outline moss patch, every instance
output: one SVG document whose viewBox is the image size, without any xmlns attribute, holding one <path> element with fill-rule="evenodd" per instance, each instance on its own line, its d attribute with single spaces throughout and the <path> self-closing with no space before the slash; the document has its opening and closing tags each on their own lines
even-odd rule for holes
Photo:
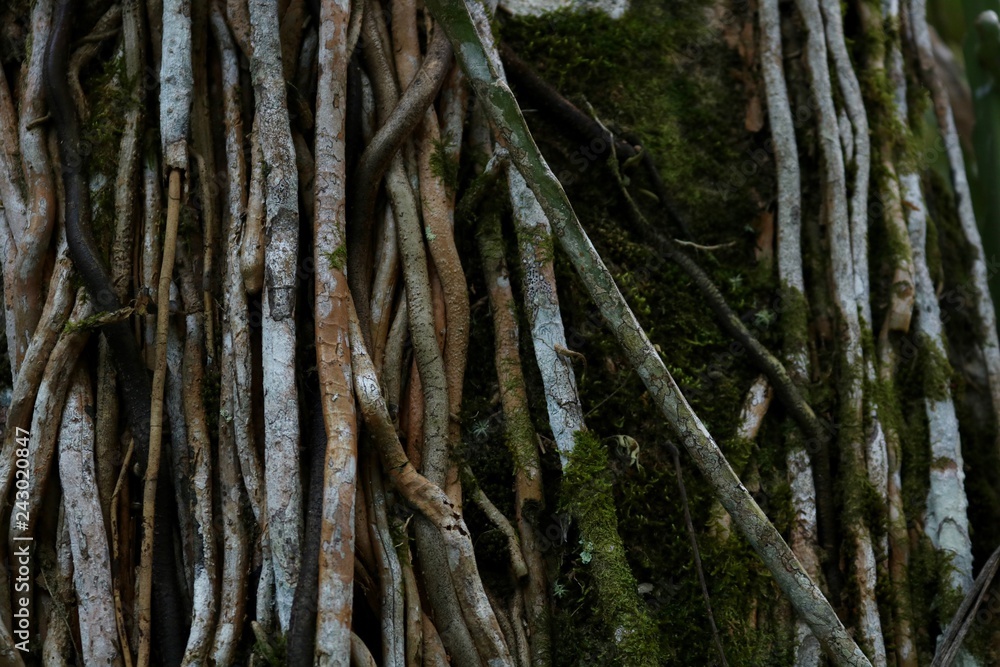
<svg viewBox="0 0 1000 667">
<path fill-rule="evenodd" d="M 342 271 L 346 265 L 347 255 L 346 245 L 341 243 L 335 250 L 327 252 L 324 255 L 328 262 L 330 269 L 335 270 Z"/>
<path fill-rule="evenodd" d="M 654 626 L 637 591 L 637 584 L 625 556 L 625 550 L 619 531 L 606 450 L 596 436 L 586 431 L 578 431 L 575 435 L 576 446 L 565 468 L 562 488 L 563 506 L 579 524 L 581 565 L 589 567 L 595 591 L 594 600 L 599 616 L 613 637 L 616 658 L 622 665 L 658 665 L 658 642 Z"/>
</svg>

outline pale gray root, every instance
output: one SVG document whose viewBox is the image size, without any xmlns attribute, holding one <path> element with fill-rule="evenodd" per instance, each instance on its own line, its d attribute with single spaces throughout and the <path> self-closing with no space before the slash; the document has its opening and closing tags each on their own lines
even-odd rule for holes
<svg viewBox="0 0 1000 667">
<path fill-rule="evenodd" d="M 967 512 L 968 504 L 964 486 L 965 475 L 958 421 L 949 383 L 945 381 L 931 388 L 925 387 L 924 401 L 930 447 L 930 484 L 928 492 L 924 530 L 934 547 L 950 558 L 949 585 L 964 594 L 972 583 L 972 553 Z M 915 269 L 918 345 L 927 347 L 925 359 L 928 364 L 947 364 L 946 347 L 938 298 L 927 264 L 927 213 L 917 174 L 907 173 L 902 176 L 903 194 L 910 206 L 907 212 Z M 934 369 L 934 374 L 943 373 L 946 378 L 949 374 L 950 366 Z"/>
<path fill-rule="evenodd" d="M 72 603 L 73 558 L 69 530 L 66 522 L 64 505 L 60 502 L 56 527 L 55 542 L 52 554 L 42 566 L 41 578 L 49 593 L 45 607 L 47 632 L 42 645 L 43 664 L 47 666 L 60 667 L 70 665 L 75 649 L 68 602 Z"/>
<path fill-rule="evenodd" d="M 755 441 L 771 403 L 774 393 L 765 375 L 760 375 L 752 383 L 742 403 L 737 423 L 735 437 L 736 441 L 749 442 Z M 714 537 L 722 544 L 731 537 L 732 518 L 717 499 L 712 505 L 710 512 L 710 530 Z M 815 576 L 812 571 L 809 576 Z"/>
<path fill-rule="evenodd" d="M 73 559 L 73 577 L 80 636 L 81 658 L 84 664 L 117 666 L 122 664 L 122 655 L 116 632 L 107 631 L 117 626 L 111 590 L 112 584 L 110 554 L 97 485 L 94 457 L 95 435 L 94 421 L 87 409 L 93 401 L 89 375 L 79 366 L 74 374 L 62 417 L 59 436 L 59 476 Z"/>
<path fill-rule="evenodd" d="M 220 421 L 217 492 L 222 519 L 221 585 L 218 614 L 210 655 L 217 665 L 233 664 L 244 624 L 250 556 L 249 541 L 242 514 L 244 499 L 231 418 L 233 401 L 233 386 L 231 365 L 223 363 L 220 390 Z"/>
<path fill-rule="evenodd" d="M 887 431 L 889 473 L 888 480 L 889 502 L 888 507 L 889 569 L 896 591 L 896 655 L 900 667 L 914 667 L 918 661 L 917 649 L 914 644 L 912 624 L 908 615 L 910 599 L 908 583 L 910 540 L 902 494 L 902 452 L 899 432 Z M 897 266 L 893 278 L 893 296 L 885 324 L 879 338 L 881 375 L 883 381 L 890 381 L 896 367 L 895 350 L 889 340 L 889 332 L 895 330 L 909 332 L 912 320 L 915 298 L 914 258 L 902 202 L 901 182 L 889 155 L 885 159 L 888 185 L 885 198 L 887 229 L 903 250 L 896 253 Z M 894 113 L 898 122 L 907 123 L 907 82 L 902 60 L 898 33 L 889 42 L 886 56 L 887 76 L 893 87 Z M 884 17 L 879 17 L 878 30 L 883 21 L 899 22 L 899 3 L 894 1 L 883 4 Z M 911 181 L 911 186 L 919 185 Z"/>
<path fill-rule="evenodd" d="M 552 253 L 553 241 L 548 219 L 520 173 L 510 169 L 508 178 L 523 275 L 524 302 L 530 328 L 536 360 L 543 382 L 550 427 L 564 466 L 575 445 L 574 434 L 585 428 L 583 412 L 577 391 L 572 357 L 559 352 L 568 349 L 557 293 Z"/>
<path fill-rule="evenodd" d="M 272 555 L 268 534 L 266 531 L 261 537 L 261 572 L 256 591 L 256 623 L 266 629 L 273 629 L 277 622 L 275 610 L 276 597 L 275 588 L 275 576 Z"/>
<path fill-rule="evenodd" d="M 757 437 L 773 398 L 773 391 L 765 375 L 760 375 L 755 379 L 747 393 L 741 408 L 736 431 L 736 438 L 744 440 L 753 440 Z"/>
<path fill-rule="evenodd" d="M 163 0 L 162 26 L 163 30 L 159 84 L 160 118 L 159 122 L 163 161 L 167 167 L 186 170 L 188 165 L 188 147 L 187 138 L 189 133 L 192 93 L 194 81 L 191 57 L 191 9 L 189 0 Z"/>
<path fill-rule="evenodd" d="M 223 335 L 224 365 L 229 365 L 233 386 L 230 418 L 243 481 L 256 522 L 262 528 L 266 520 L 265 515 L 262 465 L 259 458 L 251 411 L 252 377 L 248 306 L 244 282 L 241 242 L 245 232 L 244 217 L 249 226 L 247 194 L 243 186 L 247 173 L 243 150 L 243 132 L 238 85 L 239 81 L 239 58 L 219 7 L 214 7 L 211 18 L 215 39 L 220 46 L 222 70 L 228 182 L 227 214 L 223 240 L 225 259 L 223 312 L 229 331 Z"/>
<path fill-rule="evenodd" d="M 401 397 L 402 366 L 408 330 L 408 304 L 404 295 L 402 295 L 390 328 L 381 368 L 377 367 L 377 371 L 383 379 L 383 385 L 390 414 L 396 421 Z"/>
<path fill-rule="evenodd" d="M 287 107 L 279 38 L 279 24 L 276 5 L 266 0 L 249 0 L 250 36 L 252 45 L 251 70 L 255 84 L 256 115 L 262 156 L 268 168 L 266 175 L 265 258 L 262 335 L 263 383 L 267 390 L 264 396 L 264 458 L 267 528 L 270 538 L 278 621 L 281 631 L 287 631 L 300 567 L 303 524 L 302 489 L 298 450 L 300 435 L 296 378 L 296 353 L 295 301 L 299 222 L 298 175 Z"/>
<path fill-rule="evenodd" d="M 244 203 L 246 220 L 242 235 L 240 255 L 242 275 L 246 290 L 250 294 L 258 294 L 263 288 L 265 270 L 264 265 L 265 242 L 264 235 L 264 218 L 266 214 L 264 160 L 261 147 L 259 117 L 255 113 L 250 138 L 251 147 L 250 152 L 251 161 L 248 200 Z"/>
<path fill-rule="evenodd" d="M 121 302 L 127 303 L 134 259 L 135 231 L 139 221 L 142 194 L 140 188 L 139 174 L 141 169 L 142 147 L 141 134 L 144 118 L 143 57 L 143 37 L 140 1 L 128 0 L 122 3 L 122 56 L 125 62 L 125 73 L 132 88 L 127 91 L 134 103 L 129 106 L 125 113 L 125 125 L 119 147 L 118 167 L 115 184 L 115 204 L 116 220 L 112 262 L 112 278 L 115 289 Z"/>
<path fill-rule="evenodd" d="M 821 574 L 820 563 L 817 551 L 818 538 L 817 533 L 816 495 L 811 464 L 805 449 L 800 446 L 787 452 L 786 461 L 793 513 L 790 541 L 792 549 L 802 563 L 805 569 L 814 580 L 818 580 Z M 820 664 L 822 649 L 816 637 L 800 616 L 795 623 L 795 663 L 797 667 L 815 666 Z"/>
<path fill-rule="evenodd" d="M 850 204 L 850 241 L 854 272 L 854 294 L 862 326 L 871 329 L 871 314 L 867 231 L 868 227 L 868 199 L 871 153 L 868 121 L 860 85 L 846 45 L 840 4 L 835 0 L 821 0 L 820 6 L 826 29 L 826 41 L 850 124 L 851 150 L 845 151 L 845 162 L 854 164 Z"/>
<path fill-rule="evenodd" d="M 564 466 L 575 445 L 574 434 L 585 427 L 571 356 L 559 352 L 568 350 L 555 281 L 552 232 L 548 218 L 518 170 L 510 169 L 508 173 L 509 190 L 522 267 L 525 310 L 528 318 L 536 360 L 543 382 L 550 427 Z M 471 3 L 480 37 L 487 40 L 488 20 L 484 8 L 477 3 Z M 505 81 L 501 63 L 494 47 L 491 43 L 485 53 L 501 79 Z M 473 127 L 474 134 L 485 125 L 485 116 L 478 116 L 483 119 Z M 487 110 L 477 104 L 476 114 L 485 114 Z"/>
<path fill-rule="evenodd" d="M 247 173 L 243 150 L 243 127 L 238 86 L 239 78 L 239 59 L 231 36 L 217 6 L 212 12 L 211 21 L 216 42 L 220 47 L 226 141 L 226 160 L 229 184 L 223 243 L 225 262 L 222 309 L 225 324 L 222 339 L 222 375 L 230 378 L 231 388 L 228 415 L 221 416 L 230 426 L 241 479 L 260 538 L 253 548 L 254 562 L 262 568 L 257 593 L 257 618 L 268 625 L 273 614 L 274 586 L 269 544 L 269 535 L 265 528 L 267 521 L 263 466 L 259 456 L 252 416 L 252 370 L 248 305 L 240 240 L 246 238 L 244 224 L 249 225 L 247 194 L 243 186 Z M 233 615 L 232 625 L 226 623 L 226 616 L 231 610 L 222 607 L 223 617 L 219 619 L 220 632 L 233 633 L 232 640 L 226 640 L 226 635 L 217 634 L 213 655 L 226 655 L 234 651 L 239 640 L 243 615 Z M 223 567 L 227 569 L 232 561 L 227 549 Z M 238 550 L 231 555 L 239 561 L 244 555 Z"/>
<path fill-rule="evenodd" d="M 822 0 L 821 7 L 826 26 L 827 41 L 837 76 L 840 91 L 851 127 L 851 151 L 845 152 L 845 162 L 854 164 L 850 204 L 850 238 L 854 278 L 854 295 L 862 333 L 871 334 L 874 330 L 871 311 L 868 248 L 868 197 L 871 166 L 871 148 L 868 122 L 860 85 L 848 52 L 844 35 L 840 3 L 835 0 Z M 888 456 L 886 439 L 879 414 L 880 410 L 874 391 L 865 396 L 866 421 L 865 446 L 866 464 L 869 480 L 884 505 L 888 506 Z M 872 338 L 862 336 L 865 380 L 871 387 L 877 382 L 875 364 L 876 351 L 873 345 L 866 345 L 864 341 Z M 882 555 L 888 551 L 887 536 L 883 533 L 879 545 Z"/>
<path fill-rule="evenodd" d="M 161 233 L 160 226 L 163 219 L 162 192 L 158 154 L 155 147 L 147 150 L 143 164 L 142 179 L 143 195 L 141 240 L 141 254 L 140 291 L 143 296 L 155 299 L 159 281 L 161 249 Z M 145 344 L 144 357 L 148 367 L 152 368 L 155 362 L 156 314 L 151 312 L 144 317 L 143 338 Z"/>
</svg>

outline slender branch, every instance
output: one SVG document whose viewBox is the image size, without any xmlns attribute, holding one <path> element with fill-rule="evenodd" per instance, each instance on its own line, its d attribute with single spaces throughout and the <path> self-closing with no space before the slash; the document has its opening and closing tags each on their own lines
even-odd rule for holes
<svg viewBox="0 0 1000 667">
<path fill-rule="evenodd" d="M 712 608 L 711 601 L 695 530 L 692 521 L 685 483 L 684 482 L 679 449 L 672 443 L 668 443 L 670 452 L 674 462 L 675 474 L 680 494 L 686 527 L 692 547 L 693 557 L 703 597 L 715 647 L 718 653 L 721 665 L 725 667 L 728 665 L 724 649 Z"/>
<path fill-rule="evenodd" d="M 511 564 L 511 571 L 518 580 L 524 579 L 528 575 L 528 571 L 517 534 L 510 522 L 483 491 L 470 468 L 466 466 L 462 473 L 467 483 L 470 500 L 483 511 L 487 518 L 504 536 L 507 541 Z"/>
<path fill-rule="evenodd" d="M 80 45 L 72 55 L 69 62 L 68 83 L 82 121 L 86 122 L 90 116 L 85 93 L 80 83 L 80 73 L 99 53 L 104 40 L 114 37 L 118 32 L 122 23 L 122 7 L 118 3 L 110 7 L 98 20 L 89 34 L 78 42 Z"/>
<path fill-rule="evenodd" d="M 148 667 L 150 659 L 152 634 L 151 604 L 153 593 L 154 548 L 156 520 L 156 510 L 163 431 L 163 401 L 166 373 L 166 352 L 169 321 L 170 284 L 175 256 L 181 192 L 181 170 L 172 168 L 169 180 L 167 217 L 157 302 L 158 306 L 157 319 L 156 362 L 152 384 L 148 452 L 143 498 L 141 561 L 139 575 L 139 597 L 137 602 L 139 623 L 139 644 L 138 667 Z M 179 661 L 179 656 L 170 656 L 171 660 Z"/>
</svg>

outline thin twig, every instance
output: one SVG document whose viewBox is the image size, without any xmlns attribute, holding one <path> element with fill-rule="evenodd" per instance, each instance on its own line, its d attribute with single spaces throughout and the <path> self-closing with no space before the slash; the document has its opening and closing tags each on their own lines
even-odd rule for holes
<svg viewBox="0 0 1000 667">
<path fill-rule="evenodd" d="M 711 245 L 704 245 L 684 240 L 674 239 L 673 242 L 678 245 L 704 251 L 713 251 L 737 246 L 737 241 L 732 241 L 724 243 Z"/>
<path fill-rule="evenodd" d="M 170 170 L 168 196 L 168 206 L 158 296 L 156 355 L 152 387 L 147 465 L 143 495 L 142 540 L 137 609 L 139 621 L 139 646 L 138 667 L 147 667 L 150 661 L 152 629 L 151 614 L 156 504 L 163 433 L 163 402 L 166 374 L 166 353 L 169 316 L 170 286 L 174 263 L 180 210 L 181 184 L 181 171 L 175 168 Z"/>
<path fill-rule="evenodd" d="M 684 481 L 679 449 L 671 442 L 667 440 L 667 445 L 673 459 L 676 478 L 681 499 L 686 527 L 692 547 L 693 557 L 715 646 L 723 667 L 728 665 L 720 634 L 717 626 L 712 608 L 710 596 L 698 544 L 697 536 L 690 513 L 690 507 Z"/>
</svg>

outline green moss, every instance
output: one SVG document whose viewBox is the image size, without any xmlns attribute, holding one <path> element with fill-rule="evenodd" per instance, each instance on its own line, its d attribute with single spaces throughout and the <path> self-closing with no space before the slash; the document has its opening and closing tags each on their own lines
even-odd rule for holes
<svg viewBox="0 0 1000 667">
<path fill-rule="evenodd" d="M 708 234 L 718 230 L 713 222 L 728 215 L 726 207 L 744 213 L 744 222 L 754 218 L 753 201 L 739 196 L 750 180 L 740 168 L 758 169 L 743 126 L 746 104 L 741 87 L 732 85 L 730 68 L 739 67 L 737 55 L 704 20 L 708 1 L 684 0 L 667 4 L 641 0 L 622 19 L 616 21 L 598 13 L 558 12 L 540 17 L 526 17 L 504 23 L 503 38 L 548 81 L 582 108 L 589 101 L 603 122 L 630 129 L 652 152 L 669 191 L 684 210 L 698 211 L 689 224 Z M 552 166 L 562 182 L 575 182 L 604 166 L 587 145 L 575 140 L 567 149 L 566 163 Z"/>
<path fill-rule="evenodd" d="M 555 237 L 551 234 L 538 234 L 535 240 L 536 242 L 536 256 L 539 262 L 546 263 L 554 261 L 555 257 Z"/>
<path fill-rule="evenodd" d="M 86 92 L 89 115 L 81 130 L 81 135 L 85 140 L 81 146 L 91 183 L 91 195 L 92 226 L 99 247 L 105 255 L 109 255 L 114 233 L 115 221 L 114 192 L 121 138 L 124 130 L 126 112 L 135 108 L 137 101 L 127 90 L 124 57 L 117 56 L 101 62 L 101 66 L 82 77 L 81 85 Z"/>
<path fill-rule="evenodd" d="M 920 370 L 924 395 L 929 399 L 937 401 L 946 400 L 951 398 L 950 388 L 953 381 L 954 373 L 945 353 L 940 348 L 937 343 L 922 333 L 917 340 L 917 365 Z"/>
<path fill-rule="evenodd" d="M 286 651 L 286 640 L 284 636 L 279 636 L 272 639 L 258 636 L 252 652 L 263 659 L 264 663 L 270 667 L 283 667 L 287 664 Z"/>
<path fill-rule="evenodd" d="M 327 259 L 329 267 L 333 270 L 342 271 L 346 265 L 347 255 L 346 244 L 340 244 L 335 250 L 324 253 L 324 257 Z"/>
<path fill-rule="evenodd" d="M 784 346 L 786 351 L 792 354 L 805 353 L 808 343 L 809 322 L 811 317 L 808 303 L 804 294 L 796 288 L 783 283 L 781 289 L 779 299 L 780 307 L 777 312 L 780 321 Z"/>
<path fill-rule="evenodd" d="M 454 192 L 458 189 L 459 171 L 459 162 L 450 148 L 451 141 L 449 136 L 435 141 L 432 153 L 430 157 L 430 166 L 433 175 L 440 179 L 449 192 Z"/>
<path fill-rule="evenodd" d="M 585 430 L 575 433 L 575 448 L 566 465 L 562 486 L 563 506 L 579 524 L 583 563 L 589 567 L 596 594 L 594 602 L 607 629 L 612 635 L 618 661 L 624 665 L 658 665 L 658 641 L 653 623 L 637 593 L 637 584 L 625 556 L 625 548 L 619 533 L 606 450 L 597 437 Z"/>
</svg>

